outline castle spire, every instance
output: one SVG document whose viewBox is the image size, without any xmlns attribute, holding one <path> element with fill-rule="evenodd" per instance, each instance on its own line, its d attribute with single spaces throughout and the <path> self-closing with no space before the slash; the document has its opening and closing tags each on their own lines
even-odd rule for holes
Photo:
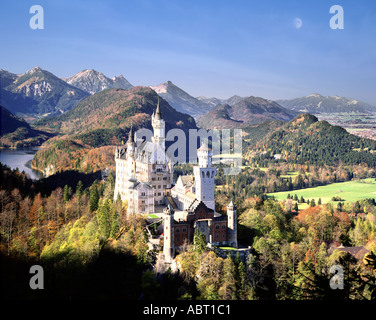
<svg viewBox="0 0 376 320">
<path fill-rule="evenodd" d="M 129 133 L 127 143 L 133 143 L 135 142 L 134 137 L 133 125 L 132 125 Z"/>
<path fill-rule="evenodd" d="M 158 101 L 156 110 L 155 115 L 155 119 L 160 120 L 162 118 L 162 114 L 160 110 L 160 106 L 159 95 L 158 97 Z"/>
</svg>

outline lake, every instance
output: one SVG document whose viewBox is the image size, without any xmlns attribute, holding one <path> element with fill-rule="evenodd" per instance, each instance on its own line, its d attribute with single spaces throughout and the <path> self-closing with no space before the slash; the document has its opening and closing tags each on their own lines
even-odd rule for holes
<svg viewBox="0 0 376 320">
<path fill-rule="evenodd" d="M 31 169 L 30 165 L 34 155 L 38 149 L 35 148 L 31 149 L 0 149 L 0 163 L 5 164 L 13 169 L 18 168 L 21 173 L 23 171 L 29 175 L 31 179 L 37 180 L 43 177 L 43 175 L 41 172 Z"/>
</svg>

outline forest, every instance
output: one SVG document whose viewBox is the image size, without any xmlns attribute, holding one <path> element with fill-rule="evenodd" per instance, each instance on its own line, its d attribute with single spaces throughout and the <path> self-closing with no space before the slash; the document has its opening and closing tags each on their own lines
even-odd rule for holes
<svg viewBox="0 0 376 320">
<path fill-rule="evenodd" d="M 238 201 L 238 242 L 252 247 L 251 254 L 245 259 L 217 256 L 216 252 L 207 248 L 200 234 L 195 235 L 193 243 L 186 245 L 176 258 L 180 271 L 156 275 L 153 269 L 158 251 L 149 249 L 145 217 L 126 215 L 126 206 L 120 201 L 113 201 L 114 178 L 110 174 L 105 182 L 95 176 L 63 185 L 64 180 L 49 193 L 45 185 L 32 182 L 24 173 L 1 166 L 1 178 L 4 183 L 0 192 L 1 220 L 2 295 L 8 298 L 73 299 L 93 298 L 98 299 L 118 298 L 122 299 L 263 300 L 376 299 L 376 202 L 369 200 L 360 200 L 357 205 L 339 209 L 329 205 L 317 205 L 295 212 L 282 202 L 257 196 L 247 196 Z M 46 271 L 45 290 L 34 291 L 26 287 L 29 277 L 28 268 L 34 264 L 40 264 Z M 344 265 L 345 285 L 344 290 L 331 290 L 329 281 L 333 275 L 330 271 L 332 265 Z M 330 244 L 336 241 L 346 246 L 364 246 L 368 252 L 360 259 L 356 259 L 351 253 L 340 251 L 329 252 Z M 228 184 L 235 191 L 239 183 L 228 180 Z M 223 197 L 219 196 L 216 206 L 220 207 Z"/>
</svg>

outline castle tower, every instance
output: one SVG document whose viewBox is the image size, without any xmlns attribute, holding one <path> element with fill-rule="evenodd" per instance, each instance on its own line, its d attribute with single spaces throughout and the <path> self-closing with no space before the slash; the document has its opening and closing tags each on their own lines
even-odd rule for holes
<svg viewBox="0 0 376 320">
<path fill-rule="evenodd" d="M 197 151 L 198 157 L 198 165 L 194 166 L 194 173 L 196 186 L 196 197 L 199 201 L 203 201 L 208 208 L 215 210 L 214 188 L 215 186 L 214 182 L 216 173 L 216 168 L 211 166 L 212 158 L 212 152 L 205 142 Z"/>
<path fill-rule="evenodd" d="M 154 132 L 154 136 L 152 137 L 152 141 L 161 145 L 162 149 L 165 150 L 165 122 L 162 118 L 162 114 L 160 110 L 159 99 L 158 97 L 158 102 L 157 107 L 155 113 L 153 113 L 152 118 L 152 124 Z"/>
<path fill-rule="evenodd" d="M 165 257 L 165 261 L 169 263 L 173 259 L 174 255 L 174 211 L 172 208 L 168 207 L 164 209 L 164 243 L 163 252 Z"/>
<path fill-rule="evenodd" d="M 228 230 L 227 233 L 228 245 L 234 247 L 238 248 L 237 237 L 237 208 L 235 204 L 234 204 L 232 200 L 227 206 Z"/>
<path fill-rule="evenodd" d="M 135 176 L 136 172 L 135 152 L 136 144 L 134 138 L 134 136 L 133 127 L 131 127 L 128 138 L 127 143 L 127 174 L 132 177 L 133 176 Z"/>
</svg>

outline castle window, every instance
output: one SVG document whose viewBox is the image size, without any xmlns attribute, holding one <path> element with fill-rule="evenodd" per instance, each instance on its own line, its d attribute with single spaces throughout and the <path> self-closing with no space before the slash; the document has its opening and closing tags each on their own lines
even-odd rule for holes
<svg viewBox="0 0 376 320">
<path fill-rule="evenodd" d="M 220 228 L 219 225 L 216 225 L 216 229 L 219 229 Z"/>
<path fill-rule="evenodd" d="M 225 225 L 222 225 L 222 229 L 225 229 Z"/>
<path fill-rule="evenodd" d="M 205 174 L 206 173 L 202 172 L 202 178 L 205 178 Z"/>
<path fill-rule="evenodd" d="M 145 192 L 141 192 L 141 196 L 145 196 Z"/>
<path fill-rule="evenodd" d="M 210 178 L 210 174 L 208 170 L 207 173 L 207 177 Z"/>
</svg>

